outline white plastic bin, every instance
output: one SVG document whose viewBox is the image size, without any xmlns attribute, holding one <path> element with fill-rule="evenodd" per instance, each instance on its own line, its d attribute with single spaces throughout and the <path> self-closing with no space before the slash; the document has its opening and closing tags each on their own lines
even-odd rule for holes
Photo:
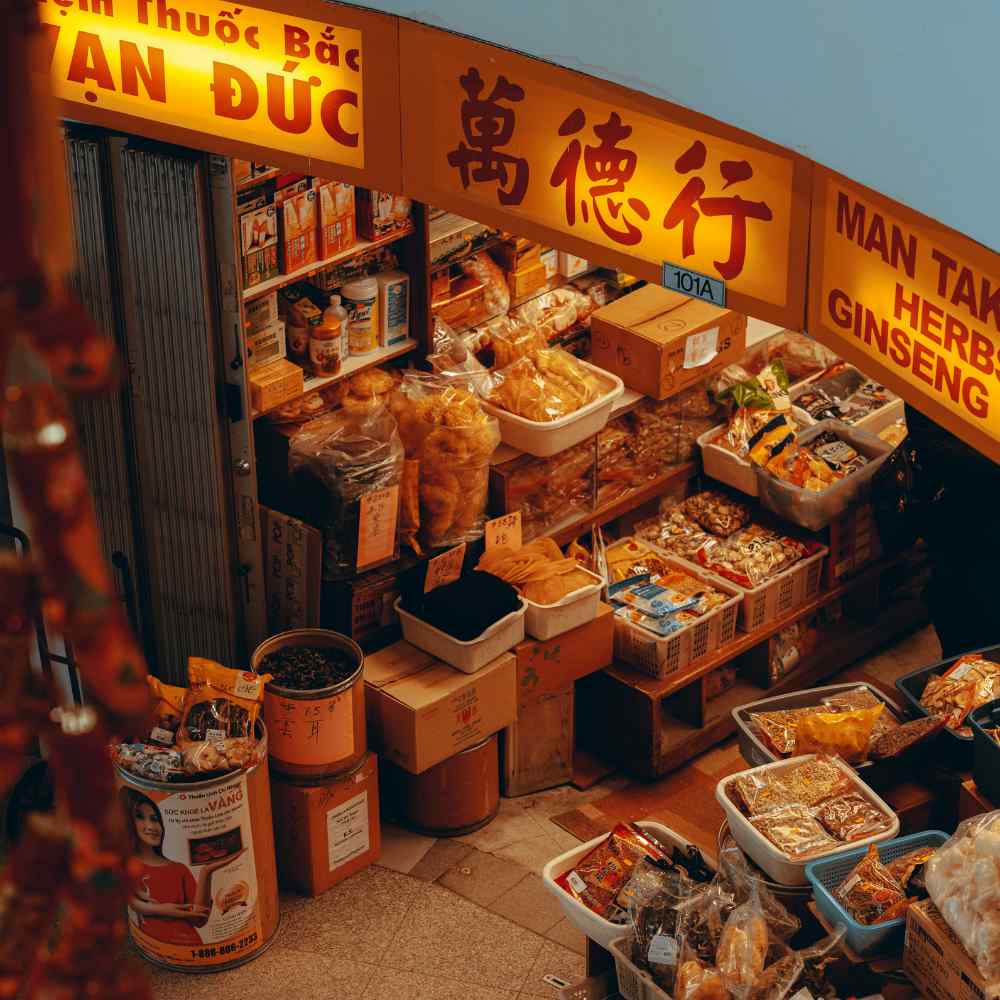
<svg viewBox="0 0 1000 1000">
<path fill-rule="evenodd" d="M 557 899 L 566 917 L 575 927 L 606 950 L 612 941 L 623 936 L 627 931 L 626 925 L 613 923 L 601 917 L 559 886 L 556 881 L 558 877 L 573 869 L 576 863 L 607 839 L 608 834 L 604 834 L 560 855 L 550 861 L 544 866 L 542 874 L 544 885 Z M 689 842 L 667 827 L 653 821 L 639 821 L 637 825 L 648 833 L 667 849 L 690 847 Z M 712 859 L 706 858 L 706 863 L 713 864 Z"/>
<path fill-rule="evenodd" d="M 601 592 L 604 586 L 604 580 L 597 575 L 580 569 L 593 579 L 592 583 L 568 594 L 555 604 L 543 605 L 525 599 L 526 609 L 525 630 L 528 635 L 539 640 L 547 640 L 590 622 L 597 616 Z"/>
<path fill-rule="evenodd" d="M 575 445 L 601 431 L 607 423 L 615 402 L 624 393 L 624 385 L 620 378 L 596 366 L 580 361 L 581 365 L 589 369 L 610 386 L 609 391 L 593 402 L 564 417 L 551 421 L 533 421 L 509 412 L 485 399 L 481 400 L 484 411 L 498 420 L 503 443 L 538 457 L 549 457 Z"/>
<path fill-rule="evenodd" d="M 732 487 L 752 497 L 757 496 L 757 482 L 752 465 L 728 449 L 714 443 L 719 436 L 726 431 L 725 425 L 719 425 L 704 432 L 696 439 L 701 450 L 703 469 L 706 476 Z"/>
<path fill-rule="evenodd" d="M 526 602 L 521 601 L 521 607 L 493 624 L 474 640 L 464 641 L 456 639 L 437 629 L 402 608 L 402 598 L 397 598 L 394 606 L 400 620 L 403 636 L 405 640 L 461 671 L 471 674 L 481 669 L 524 639 L 525 629 Z"/>
<path fill-rule="evenodd" d="M 748 769 L 724 778 L 716 785 L 716 798 L 725 812 L 731 833 L 742 850 L 775 881 L 788 886 L 808 884 L 805 869 L 809 862 L 891 839 L 899 834 L 899 819 L 891 807 L 857 776 L 853 769 L 838 758 L 832 758 L 835 765 L 843 771 L 854 790 L 866 798 L 891 821 L 886 830 L 873 836 L 838 845 L 826 851 L 818 852 L 800 860 L 779 849 L 752 825 L 729 795 L 729 788 L 736 779 L 749 774 L 780 774 L 815 758 L 816 754 L 807 754 L 779 762 Z"/>
</svg>

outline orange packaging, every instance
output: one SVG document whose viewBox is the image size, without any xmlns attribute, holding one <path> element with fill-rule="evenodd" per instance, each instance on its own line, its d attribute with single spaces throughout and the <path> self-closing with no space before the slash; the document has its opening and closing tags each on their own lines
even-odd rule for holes
<svg viewBox="0 0 1000 1000">
<path fill-rule="evenodd" d="M 325 259 L 353 246 L 356 240 L 355 221 L 355 191 L 353 185 L 339 182 L 317 182 L 319 225 L 319 259 Z"/>
<path fill-rule="evenodd" d="M 275 199 L 278 207 L 280 230 L 280 269 L 282 273 L 288 274 L 304 266 L 317 261 L 318 226 L 317 193 L 313 188 L 296 193 L 283 195 L 279 190 Z"/>
</svg>

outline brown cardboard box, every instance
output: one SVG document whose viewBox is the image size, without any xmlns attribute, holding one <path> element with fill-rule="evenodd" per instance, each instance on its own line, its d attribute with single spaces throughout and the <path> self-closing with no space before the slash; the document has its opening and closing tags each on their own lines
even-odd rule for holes
<svg viewBox="0 0 1000 1000">
<path fill-rule="evenodd" d="M 247 365 L 248 369 L 257 367 L 286 357 L 286 335 L 285 322 L 277 318 L 272 324 L 258 332 L 247 334 L 246 338 L 247 354 Z"/>
<path fill-rule="evenodd" d="M 574 728 L 574 685 L 570 683 L 560 690 L 547 691 L 518 706 L 517 720 L 504 730 L 504 748 L 502 774 L 504 796 L 511 797 L 534 793 L 569 782 L 573 776 Z"/>
<path fill-rule="evenodd" d="M 353 246 L 356 242 L 355 223 L 356 208 L 354 186 L 346 183 L 331 181 L 316 181 L 318 199 L 319 223 L 319 257 L 324 260 Z"/>
<path fill-rule="evenodd" d="M 275 205 L 266 202 L 263 195 L 251 202 L 249 208 L 239 215 L 241 247 L 242 275 L 244 288 L 250 288 L 277 275 L 279 271 L 278 248 L 278 226 Z"/>
<path fill-rule="evenodd" d="M 310 189 L 296 191 L 296 185 L 277 192 L 275 200 L 278 212 L 281 236 L 279 257 L 281 272 L 287 274 L 317 261 L 318 243 L 317 191 Z"/>
<path fill-rule="evenodd" d="M 521 267 L 516 270 L 507 272 L 507 279 L 509 291 L 512 298 L 518 299 L 531 294 L 545 287 L 547 280 L 545 265 L 539 258 L 534 262 Z"/>
<path fill-rule="evenodd" d="M 302 394 L 304 390 L 304 374 L 302 368 L 286 359 L 280 359 L 254 369 L 247 374 L 251 398 L 251 407 L 255 413 L 262 413 Z"/>
<path fill-rule="evenodd" d="M 515 271 L 519 269 L 538 264 L 541 259 L 542 248 L 539 243 L 524 238 L 511 236 L 495 246 L 492 252 L 493 257 L 502 268 L 507 271 Z"/>
<path fill-rule="evenodd" d="M 626 386 L 658 399 L 664 399 L 699 381 L 712 372 L 739 360 L 745 350 L 747 320 L 745 316 L 655 285 L 648 285 L 597 310 L 592 316 L 592 362 L 622 377 Z"/>
<path fill-rule="evenodd" d="M 511 653 L 505 654 L 474 674 L 466 674 L 438 661 L 405 642 L 398 642 L 366 659 L 366 710 L 370 742 L 387 758 L 411 773 L 417 774 L 480 741 L 512 723 L 516 714 L 516 659 Z"/>
<path fill-rule="evenodd" d="M 527 639 L 515 647 L 517 662 L 517 689 L 520 720 L 520 707 L 535 701 L 541 694 L 562 690 L 578 679 L 610 666 L 613 660 L 614 620 L 612 608 L 602 603 L 594 620 L 577 628 L 546 641 Z"/>
<path fill-rule="evenodd" d="M 378 860 L 380 849 L 380 830 L 377 756 L 369 752 L 364 763 L 352 774 L 309 785 L 290 784 L 272 775 L 271 787 L 273 819 L 279 880 L 283 885 L 313 896 L 321 893 Z"/>
<path fill-rule="evenodd" d="M 936 1000 L 998 1000 L 1000 996 L 1000 982 L 986 983 L 968 954 L 930 899 L 910 906 L 907 915 L 903 968 L 921 994 Z"/>
</svg>

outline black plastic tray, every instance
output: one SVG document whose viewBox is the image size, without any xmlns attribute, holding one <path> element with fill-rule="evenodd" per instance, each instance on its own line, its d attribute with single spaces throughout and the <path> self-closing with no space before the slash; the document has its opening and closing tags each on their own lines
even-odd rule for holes
<svg viewBox="0 0 1000 1000">
<path fill-rule="evenodd" d="M 981 655 L 986 659 L 1000 662 L 1000 644 L 966 652 L 921 668 L 897 679 L 895 683 L 898 690 L 918 716 L 926 717 L 930 715 L 919 700 L 931 676 L 942 674 L 960 658 L 973 653 Z M 959 771 L 969 771 L 973 765 L 973 737 L 965 736 L 946 728 L 941 733 L 937 744 L 942 762 Z"/>
<path fill-rule="evenodd" d="M 1000 745 L 984 729 L 1000 727 L 1000 699 L 986 703 L 971 712 L 969 718 L 973 733 L 973 775 L 978 791 L 993 803 L 1000 803 Z"/>
</svg>

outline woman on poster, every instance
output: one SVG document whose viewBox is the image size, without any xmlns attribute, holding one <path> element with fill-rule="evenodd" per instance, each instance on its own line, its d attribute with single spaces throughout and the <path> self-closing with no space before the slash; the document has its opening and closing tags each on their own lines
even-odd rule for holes
<svg viewBox="0 0 1000 1000">
<path fill-rule="evenodd" d="M 135 791 L 128 790 L 128 817 L 134 855 L 142 862 L 135 889 L 128 906 L 139 916 L 141 930 L 154 939 L 166 943 L 184 945 L 199 945 L 203 942 L 196 928 L 206 925 L 212 910 L 212 879 L 215 872 L 236 860 L 243 851 L 202 865 L 197 880 L 185 864 L 168 859 L 163 855 L 164 823 L 158 807 L 150 798 Z"/>
</svg>

